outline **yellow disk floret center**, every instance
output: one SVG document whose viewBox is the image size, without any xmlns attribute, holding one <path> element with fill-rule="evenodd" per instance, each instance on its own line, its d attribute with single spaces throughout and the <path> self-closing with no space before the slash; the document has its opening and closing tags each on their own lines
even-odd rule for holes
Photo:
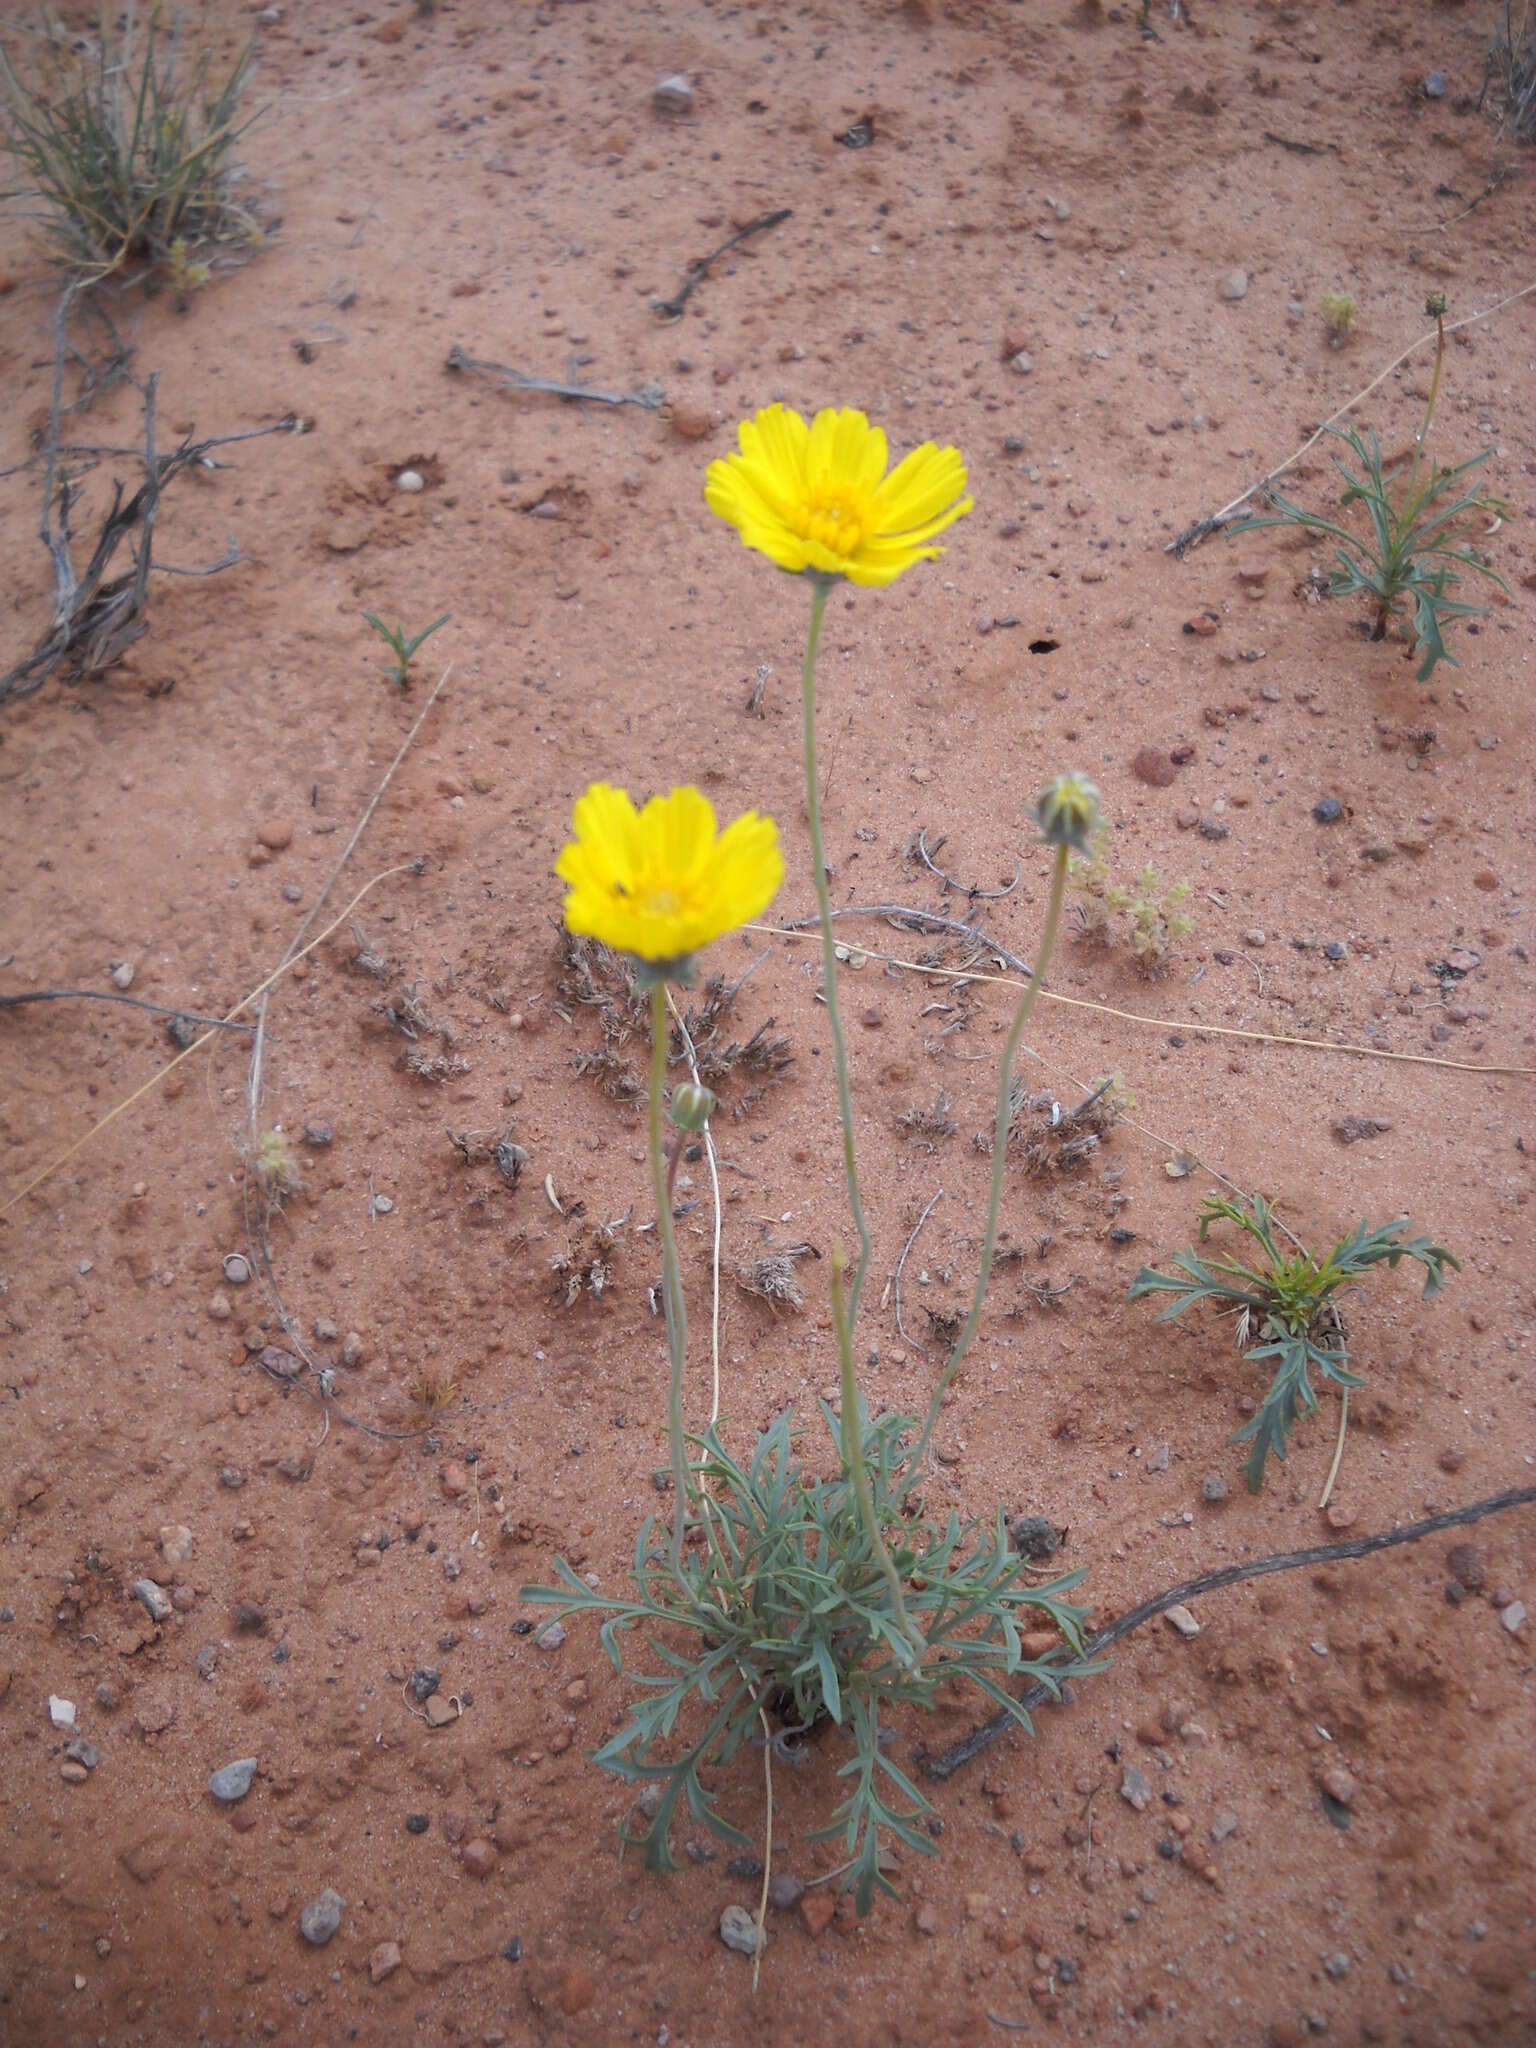
<svg viewBox="0 0 1536 2048">
<path fill-rule="evenodd" d="M 787 522 L 800 540 L 818 544 L 836 556 L 845 559 L 857 551 L 869 529 L 869 510 L 867 493 L 855 486 L 828 482 L 810 487 L 805 500 L 793 508 Z"/>
</svg>

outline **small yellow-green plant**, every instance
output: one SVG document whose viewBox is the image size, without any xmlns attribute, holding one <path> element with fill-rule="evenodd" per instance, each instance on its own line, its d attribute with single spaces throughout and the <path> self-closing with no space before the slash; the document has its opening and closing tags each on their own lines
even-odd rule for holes
<svg viewBox="0 0 1536 2048">
<path fill-rule="evenodd" d="M 1301 506 L 1272 488 L 1267 495 L 1274 512 L 1241 521 L 1226 529 L 1232 536 L 1270 526 L 1290 526 L 1333 539 L 1337 564 L 1329 579 L 1330 595 L 1367 597 L 1375 610 L 1369 638 L 1382 641 L 1394 621 L 1406 621 L 1409 638 L 1422 657 L 1416 676 L 1427 682 L 1441 660 L 1457 666 L 1444 641 L 1442 626 L 1458 618 L 1481 616 L 1486 607 L 1457 601 L 1448 594 L 1461 585 L 1460 570 L 1471 570 L 1507 593 L 1509 587 L 1474 543 L 1508 508 L 1465 481 L 1494 454 L 1491 447 L 1450 468 L 1443 468 L 1423 451 L 1440 386 L 1444 355 L 1444 296 L 1436 293 L 1426 308 L 1437 324 L 1437 353 L 1424 421 L 1408 462 L 1386 466 L 1375 430 L 1329 428 L 1355 455 L 1356 470 L 1336 457 L 1333 464 L 1343 481 L 1341 512 L 1360 505 L 1367 516 L 1363 532 Z"/>
<path fill-rule="evenodd" d="M 255 1178 L 270 1211 L 281 1209 L 289 1196 L 302 1191 L 303 1183 L 290 1140 L 280 1127 L 275 1126 L 258 1132 L 254 1155 Z"/>
<path fill-rule="evenodd" d="M 413 636 L 407 637 L 404 626 L 388 627 L 378 616 L 364 611 L 363 619 L 385 642 L 396 658 L 389 671 L 391 679 L 404 689 L 410 686 L 412 660 L 425 641 L 451 619 L 451 614 L 444 614 Z"/>
<path fill-rule="evenodd" d="M 1075 896 L 1073 911 L 1078 938 L 1111 946 L 1122 937 L 1145 974 L 1156 975 L 1164 969 L 1180 943 L 1193 934 L 1196 923 L 1186 907 L 1193 890 L 1185 879 L 1163 887 L 1153 862 L 1146 863 L 1128 886 L 1114 883 L 1109 864 L 1111 836 L 1107 826 L 1096 831 L 1086 852 L 1073 858 L 1069 866 L 1069 885 Z"/>
<path fill-rule="evenodd" d="M 1330 345 L 1336 348 L 1341 347 L 1355 328 L 1358 318 L 1358 307 L 1354 295 L 1347 290 L 1324 290 L 1319 299 L 1319 308 L 1328 332 Z"/>
<path fill-rule="evenodd" d="M 171 243 L 167 256 L 167 275 L 171 290 L 179 309 L 184 306 L 192 293 L 206 284 L 211 274 L 211 265 L 206 261 L 193 261 L 186 238 L 179 236 Z"/>
<path fill-rule="evenodd" d="M 1173 1274 L 1143 1267 L 1129 1290 L 1129 1300 L 1160 1293 L 1173 1297 L 1157 1319 L 1169 1321 L 1203 1300 L 1225 1304 L 1234 1315 L 1237 1349 L 1252 1363 L 1274 1361 L 1272 1383 L 1252 1419 L 1232 1439 L 1253 1445 L 1244 1470 L 1250 1492 L 1260 1491 L 1268 1454 L 1286 1459 L 1288 1430 L 1319 1405 L 1309 1377 L 1313 1371 L 1342 1390 L 1340 1453 L 1348 1410 L 1348 1392 L 1364 1382 L 1348 1369 L 1348 1335 L 1333 1296 L 1379 1262 L 1393 1268 L 1405 1257 L 1425 1267 L 1424 1299 L 1432 1299 L 1443 1284 L 1446 1267 L 1459 1271 L 1459 1262 L 1441 1245 L 1402 1234 L 1410 1219 L 1404 1215 L 1376 1229 L 1363 1220 L 1319 1261 L 1297 1238 L 1292 1253 L 1282 1252 L 1274 1232 L 1284 1229 L 1271 1203 L 1258 1194 L 1230 1200 L 1208 1195 L 1199 1216 L 1199 1243 L 1204 1244 L 1212 1224 L 1224 1221 L 1235 1225 L 1257 1243 L 1263 1262 L 1251 1266 L 1225 1254 L 1203 1259 L 1190 1249 L 1173 1255 Z"/>
<path fill-rule="evenodd" d="M 20 68 L 0 41 L 0 133 L 23 181 L 0 196 L 31 202 L 49 246 L 62 262 L 96 279 L 129 262 L 169 263 L 175 246 L 260 241 L 262 230 L 234 195 L 232 149 L 259 114 L 239 114 L 253 59 L 253 45 L 247 45 L 218 86 L 210 79 L 208 52 L 200 51 L 188 72 L 179 71 L 180 20 L 163 35 L 156 10 L 139 40 L 133 5 L 116 18 L 103 6 L 95 37 L 72 35 L 51 15 L 34 38 L 35 60 Z"/>
</svg>

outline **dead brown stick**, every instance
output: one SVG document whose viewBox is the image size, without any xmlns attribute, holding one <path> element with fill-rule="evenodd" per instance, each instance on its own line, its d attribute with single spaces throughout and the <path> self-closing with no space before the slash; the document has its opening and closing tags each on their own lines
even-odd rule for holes
<svg viewBox="0 0 1536 2048">
<path fill-rule="evenodd" d="M 1241 1565 L 1230 1566 L 1197 1576 L 1139 1604 L 1087 1640 L 1082 1655 L 1091 1658 L 1151 1620 L 1192 1599 L 1256 1577 L 1299 1568 L 1352 1560 L 1472 1523 L 1493 1514 L 1536 1503 L 1536 1487 L 1520 1488 L 1377 1535 L 1290 1553 L 1275 1554 Z M 925 1776 L 943 1781 L 987 1749 L 1006 1729 L 1018 1725 L 1016 1714 L 1003 1709 L 939 1756 L 924 1759 L 919 1766 Z M 1055 1699 L 1053 1688 L 1037 1683 L 1020 1695 L 1017 1705 L 1026 1713 Z"/>
</svg>

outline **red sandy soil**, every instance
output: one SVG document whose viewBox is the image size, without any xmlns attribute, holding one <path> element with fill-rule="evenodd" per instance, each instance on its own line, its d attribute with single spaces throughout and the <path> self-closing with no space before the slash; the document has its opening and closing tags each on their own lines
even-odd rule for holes
<svg viewBox="0 0 1536 2048">
<path fill-rule="evenodd" d="M 1531 2039 L 1531 1631 L 1498 1611 L 1532 1599 L 1530 1510 L 1482 1522 L 1457 1605 L 1445 1538 L 1212 1596 L 1193 1641 L 1155 1623 L 1038 1727 L 934 1790 L 941 1848 L 863 1923 L 825 1887 L 771 1920 L 759 1991 L 716 1930 L 758 1887 L 701 1837 L 668 1879 L 616 1854 L 626 1790 L 585 1761 L 628 1697 L 584 1623 L 551 1655 L 513 1627 L 558 1552 L 617 1589 L 652 1493 L 664 1370 L 639 1116 L 572 1061 L 605 1043 L 563 960 L 552 864 L 586 781 L 701 782 L 723 812 L 767 808 L 786 834 L 785 918 L 809 909 L 795 688 L 807 599 L 705 512 L 703 467 L 759 404 L 861 404 L 904 447 L 929 436 L 964 449 L 977 504 L 939 564 L 832 602 L 820 686 L 834 896 L 967 913 L 903 848 L 921 825 L 961 883 L 1019 888 L 977 909 L 999 941 L 1030 957 L 1046 874 L 1024 810 L 1049 773 L 1079 765 L 1104 789 L 1118 869 L 1190 878 L 1197 931 L 1155 983 L 1119 948 L 1063 947 L 1053 987 L 1160 1023 L 1042 1005 L 1029 1078 L 1062 1099 L 1114 1068 L 1136 1103 L 1084 1169 L 1009 1183 L 1005 1227 L 1019 1243 L 941 1428 L 935 1504 L 1051 1515 L 1101 1617 L 1202 1568 L 1385 1528 L 1531 1481 L 1530 807 L 1536 299 L 1454 336 L 1433 441 L 1446 461 L 1495 446 L 1485 477 L 1511 509 L 1489 552 L 1511 587 L 1431 680 L 1304 585 L 1318 547 L 1271 532 L 1164 553 L 1177 530 L 1238 494 L 1421 334 L 1431 288 L 1464 318 L 1530 282 L 1531 164 L 1476 106 L 1493 5 L 1157 5 L 1037 3 L 445 6 L 290 4 L 263 23 L 246 166 L 277 236 L 178 310 L 167 293 L 111 301 L 140 376 L 158 370 L 162 444 L 302 414 L 308 433 L 252 442 L 167 490 L 156 551 L 193 567 L 237 537 L 248 560 L 216 580 L 156 579 L 149 631 L 106 679 L 48 687 L 0 716 L 5 990 L 99 987 L 126 961 L 135 995 L 220 1016 L 281 958 L 443 666 L 453 671 L 327 907 L 392 868 L 354 915 L 388 978 L 361 973 L 350 919 L 272 994 L 261 1121 L 291 1133 L 304 1185 L 269 1229 L 274 1281 L 311 1356 L 337 1370 L 333 1409 L 261 1368 L 262 1347 L 296 1349 L 265 1284 L 227 1285 L 220 1262 L 243 1251 L 249 1038 L 223 1033 L 17 1204 L 13 1195 L 171 1057 L 162 1017 L 63 1001 L 0 1017 L 0 1357 L 4 1357 L 0 2037 L 19 2043 L 995 2041 L 1472 2043 Z M 876 1261 L 862 1339 L 872 1400 L 920 1408 L 938 1360 L 899 1337 L 885 1286 L 924 1203 L 944 1188 L 903 1276 L 909 1335 L 963 1300 L 976 1255 L 1003 992 L 870 962 L 843 980 Z M 1363 1374 L 1331 1521 L 1316 1509 L 1336 1433 L 1331 1397 L 1253 1499 L 1228 1439 L 1259 1382 L 1214 1316 L 1159 1330 L 1127 1281 L 1186 1242 L 1216 1172 L 1270 1192 L 1309 1239 L 1408 1211 L 1464 1261 L 1438 1303 L 1384 1269 L 1345 1307 Z M 728 1031 L 787 1033 L 794 1067 L 755 1102 L 724 1090 L 722 1422 L 731 1444 L 836 1378 L 822 1265 L 804 1264 L 805 1311 L 775 1313 L 730 1277 L 766 1244 L 847 1238 L 814 947 L 750 934 L 715 951 L 742 988 Z M 11 224 L 0 253 L 6 469 L 47 417 L 53 274 Z M 5 667 L 49 630 L 36 465 L 0 479 Z M 775 1867 L 810 1880 L 837 1856 L 806 1839 L 835 1792 L 836 1738 L 776 1782 Z M 668 414 L 518 393 L 444 367 L 450 345 L 533 374 L 667 394 Z M 690 1418 L 707 1414 L 710 1187 L 698 1166 L 681 1235 L 696 1332 Z M 363 608 L 416 627 L 449 610 L 408 694 L 389 683 Z M 1391 374 L 1360 415 L 1407 446 L 1428 388 L 1429 350 Z M 725 257 L 670 324 L 651 305 L 739 224 L 784 205 L 794 217 Z M 565 1306 L 559 1262 L 622 1216 L 603 1297 Z M 960 947 L 850 919 L 848 943 L 959 967 Z M 1401 1065 L 1214 1034 L 1218 1025 L 1463 1062 Z M 516 1191 L 446 1134 L 505 1130 L 529 1155 Z M 120 384 L 70 431 L 131 447 L 141 403 Z M 904 1767 L 964 1732 L 975 1701 L 897 1729 Z M 726 1775 L 723 1804 L 762 1848 L 760 1755 Z M 97 1765 L 76 1783 L 47 1696 L 73 1699 Z M 464 1711 L 434 1730 L 403 1686 L 425 1664 Z M 1346 283 L 1361 307 L 1349 346 L 1329 348 L 1316 300 Z M 328 1948 L 301 1939 L 299 1911 L 329 1886 L 347 1902 Z M 1356 1785 L 1347 1833 L 1329 1822 L 1318 1780 L 1340 1767 Z M 957 1131 L 937 1140 L 897 1128 L 944 1090 Z M 250 1754 L 252 1792 L 220 1809 L 208 1773 Z M 408 987 L 453 1042 L 390 1028 Z M 407 1391 L 424 1373 L 458 1392 L 429 1425 Z M 75 530 L 97 519 L 119 456 L 92 472 Z M 1325 503 L 1331 476 L 1319 447 L 1290 486 Z M 689 76 L 691 112 L 654 112 L 656 83 Z M 1162 787 L 1132 773 L 1143 747 L 1181 757 Z M 129 1589 L 150 1576 L 175 1612 L 156 1627 Z M 1346 1148 L 1333 1126 L 1350 1115 L 1390 1126 Z M 1119 1793 L 1127 1762 L 1152 1783 L 1144 1813 Z M 1048 1311 L 1025 1285 L 1076 1282 Z"/>
</svg>

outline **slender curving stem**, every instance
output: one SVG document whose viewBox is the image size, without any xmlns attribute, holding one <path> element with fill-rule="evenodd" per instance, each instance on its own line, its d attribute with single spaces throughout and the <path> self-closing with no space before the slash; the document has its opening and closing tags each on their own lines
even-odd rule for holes
<svg viewBox="0 0 1536 2048">
<path fill-rule="evenodd" d="M 943 1395 L 948 1389 L 975 1336 L 991 1274 L 996 1248 L 1011 1112 L 1012 1070 L 1019 1043 L 1043 981 L 1060 926 L 1069 854 L 1067 845 L 1056 848 L 1046 916 L 1034 969 L 1018 1008 L 1003 1051 L 999 1080 L 989 1205 L 977 1278 L 967 1319 L 932 1394 L 921 1437 L 909 1466 L 909 1486 L 920 1478 Z"/>
<path fill-rule="evenodd" d="M 899 1646 L 896 1652 L 908 1669 L 916 1669 L 926 1645 L 908 1617 L 901 1582 L 885 1543 L 876 1512 L 863 1446 L 863 1417 L 857 1383 L 852 1342 L 852 1327 L 843 1291 L 846 1258 L 840 1248 L 832 1256 L 831 1299 L 841 1372 L 841 1441 L 843 1458 L 850 1476 L 860 1519 L 888 1588 L 899 1635 L 907 1647 L 904 1655 Z"/>
<path fill-rule="evenodd" d="M 686 1311 L 680 1277 L 672 1215 L 670 1179 L 663 1141 L 662 1105 L 665 1091 L 668 1032 L 665 983 L 657 979 L 652 988 L 652 1050 L 649 1095 L 649 1151 L 658 1226 L 663 1252 L 663 1301 L 669 1352 L 668 1432 L 670 1465 L 674 1495 L 674 1512 L 671 1539 L 671 1559 L 674 1576 L 680 1577 L 689 1475 L 685 1445 L 683 1406 L 683 1384 L 687 1345 Z"/>
<path fill-rule="evenodd" d="M 838 998 L 835 942 L 825 865 L 816 746 L 815 665 L 824 612 L 830 592 L 838 579 L 817 575 L 812 578 L 812 607 L 802 673 L 802 712 L 806 803 L 816 896 L 823 947 L 824 988 L 830 1018 L 841 1122 L 843 1162 L 851 1213 L 861 1248 L 846 1306 L 851 1341 L 871 1254 L 871 1241 L 861 1202 L 855 1154 L 851 1096 L 846 1047 Z"/>
</svg>

